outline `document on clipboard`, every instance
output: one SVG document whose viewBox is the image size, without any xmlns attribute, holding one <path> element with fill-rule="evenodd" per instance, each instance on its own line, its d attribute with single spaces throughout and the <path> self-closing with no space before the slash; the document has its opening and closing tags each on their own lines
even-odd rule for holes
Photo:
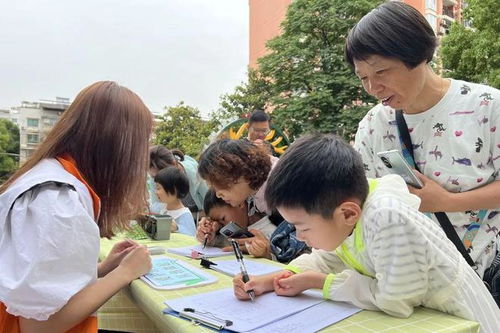
<svg viewBox="0 0 500 333">
<path fill-rule="evenodd" d="M 164 301 L 168 307 L 163 313 L 185 318 L 192 321 L 218 330 L 225 329 L 237 332 L 288 332 L 292 331 L 303 332 L 318 331 L 362 310 L 349 304 L 338 302 L 325 301 L 320 290 L 310 290 L 294 297 L 288 297 L 278 296 L 274 293 L 268 293 L 257 296 L 254 303 L 237 300 L 234 295 L 232 288 L 228 288 Z"/>
<path fill-rule="evenodd" d="M 152 269 L 148 274 L 141 276 L 141 279 L 155 289 L 175 289 L 184 288 L 203 285 L 213 283 L 217 281 L 217 277 L 209 274 L 191 265 L 180 260 L 164 257 L 158 257 L 156 258 L 152 258 Z"/>
</svg>

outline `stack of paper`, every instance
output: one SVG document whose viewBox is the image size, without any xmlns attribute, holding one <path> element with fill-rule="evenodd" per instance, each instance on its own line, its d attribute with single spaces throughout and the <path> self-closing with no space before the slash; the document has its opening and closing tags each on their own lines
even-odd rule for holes
<svg viewBox="0 0 500 333">
<path fill-rule="evenodd" d="M 278 296 L 274 293 L 267 293 L 256 297 L 255 302 L 237 300 L 233 294 L 233 289 L 229 288 L 171 300 L 165 302 L 173 311 L 178 312 L 188 309 L 194 314 L 210 314 L 211 319 L 216 317 L 219 321 L 229 323 L 225 328 L 232 331 L 241 332 L 295 332 L 316 331 L 348 317 L 361 310 L 349 304 L 326 301 L 321 298 L 321 293 L 307 291 L 295 297 L 288 297 Z M 171 309 L 166 309 L 165 313 L 170 313 Z"/>
</svg>

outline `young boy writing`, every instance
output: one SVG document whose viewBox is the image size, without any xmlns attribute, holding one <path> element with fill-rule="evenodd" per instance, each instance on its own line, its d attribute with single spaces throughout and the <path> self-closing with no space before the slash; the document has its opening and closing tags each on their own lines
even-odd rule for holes
<svg viewBox="0 0 500 333">
<path fill-rule="evenodd" d="M 160 201 L 166 204 L 166 209 L 165 213 L 169 215 L 173 218 L 171 229 L 172 232 L 177 232 L 193 236 L 196 234 L 196 229 L 193 217 L 189 209 L 183 205 L 182 200 L 189 192 L 189 180 L 183 172 L 177 168 L 172 166 L 169 166 L 159 171 L 154 178 L 156 185 L 156 193 Z"/>
<path fill-rule="evenodd" d="M 500 326 L 500 311 L 481 280 L 437 225 L 418 210 L 420 199 L 409 192 L 402 178 L 394 175 L 367 181 L 361 159 L 351 146 L 332 135 L 310 135 L 297 140 L 283 156 L 269 177 L 266 198 L 269 205 L 278 209 L 284 218 L 297 228 L 297 237 L 314 248 L 311 254 L 305 254 L 292 261 L 284 271 L 260 277 L 253 277 L 245 284 L 239 274 L 233 281 L 235 296 L 240 299 L 249 299 L 246 290 L 253 289 L 256 295 L 275 290 L 278 295 L 293 296 L 311 288 L 322 289 L 324 297 L 332 300 L 349 302 L 364 309 L 380 310 L 397 317 L 407 317 L 411 315 L 415 306 L 423 306 L 479 322 L 483 332 L 495 332 Z"/>
</svg>

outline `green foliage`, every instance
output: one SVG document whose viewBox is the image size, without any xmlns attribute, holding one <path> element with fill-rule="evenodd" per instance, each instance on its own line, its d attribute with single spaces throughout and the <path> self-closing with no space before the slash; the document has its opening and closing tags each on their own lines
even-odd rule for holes
<svg viewBox="0 0 500 333">
<path fill-rule="evenodd" d="M 220 102 L 221 108 L 214 115 L 218 120 L 223 120 L 240 117 L 250 113 L 256 109 L 265 109 L 270 98 L 271 94 L 270 87 L 270 83 L 262 77 L 258 71 L 249 68 L 248 77 L 248 82 L 242 84 L 236 87 L 233 93 L 223 95 Z"/>
<path fill-rule="evenodd" d="M 283 33 L 268 42 L 269 54 L 259 59 L 259 73 L 252 73 L 252 79 L 245 85 L 238 87 L 234 94 L 226 95 L 222 102 L 229 100 L 239 102 L 223 104 L 223 108 L 236 112 L 243 108 L 234 107 L 241 101 L 254 101 L 257 106 L 268 104 L 273 108 L 272 118 L 277 125 L 285 130 L 292 138 L 306 131 L 335 132 L 350 140 L 356 130 L 357 124 L 369 108 L 365 106 L 354 106 L 354 101 L 372 102 L 373 100 L 363 90 L 359 80 L 344 60 L 344 43 L 349 29 L 365 14 L 382 2 L 381 0 L 296 0 L 291 3 L 282 26 Z"/>
<path fill-rule="evenodd" d="M 4 181 L 9 177 L 11 173 L 17 169 L 19 162 L 19 129 L 15 124 L 8 120 L 4 119 L 0 119 L 0 182 Z"/>
<path fill-rule="evenodd" d="M 454 23 L 451 28 L 449 34 L 443 40 L 442 46 L 441 50 L 444 68 L 449 72 L 448 76 L 459 79 L 486 84 L 500 89 L 500 7 L 497 0 L 468 0 L 468 6 L 464 11 L 464 20 L 471 22 L 472 29 L 466 28 L 460 24 Z"/>
<path fill-rule="evenodd" d="M 182 102 L 175 106 L 166 108 L 167 111 L 160 122 L 156 124 L 154 143 L 163 145 L 171 149 L 179 149 L 185 154 L 195 157 L 199 155 L 203 147 L 208 141 L 209 136 L 215 128 L 217 124 L 216 120 L 207 121 L 203 120 L 198 109 L 187 105 Z"/>
</svg>

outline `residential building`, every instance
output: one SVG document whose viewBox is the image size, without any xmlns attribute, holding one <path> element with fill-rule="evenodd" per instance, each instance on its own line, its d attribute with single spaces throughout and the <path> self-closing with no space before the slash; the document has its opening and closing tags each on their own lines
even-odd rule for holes
<svg viewBox="0 0 500 333">
<path fill-rule="evenodd" d="M 462 16 L 462 10 L 466 8 L 467 5 L 466 2 L 459 0 L 442 0 L 442 11 L 440 15 L 440 30 L 438 31 L 438 35 L 445 35 L 449 33 L 449 29 L 454 21 L 461 22 L 466 26 L 469 26 L 469 22 L 463 21 Z"/>
<path fill-rule="evenodd" d="M 265 46 L 267 41 L 281 33 L 280 25 L 286 15 L 287 8 L 293 0 L 249 0 L 249 65 L 252 69 L 257 67 L 257 59 L 268 52 Z M 412 6 L 421 12 L 426 18 L 435 31 L 438 36 L 446 35 L 452 23 L 456 20 L 461 21 L 461 11 L 464 6 L 463 1 L 459 0 L 404 0 L 404 2 Z"/>
<path fill-rule="evenodd" d="M 284 18 L 285 18 L 287 9 L 292 0 L 249 0 L 249 65 L 252 69 L 257 67 L 257 59 L 266 54 L 267 50 L 265 45 L 267 41 L 280 34 L 281 32 L 280 25 Z"/>
<path fill-rule="evenodd" d="M 10 120 L 11 116 L 10 115 L 10 110 L 8 109 L 0 109 L 0 119 L 5 119 Z"/>
<path fill-rule="evenodd" d="M 20 162 L 21 164 L 27 160 L 46 136 L 58 120 L 62 113 L 69 107 L 70 103 L 69 98 L 63 98 L 57 97 L 56 100 L 41 100 L 37 102 L 33 102 L 23 101 L 20 106 L 10 108 L 10 120 L 19 126 L 20 133 Z M 0 112 L 0 117 L 6 116 Z"/>
</svg>

